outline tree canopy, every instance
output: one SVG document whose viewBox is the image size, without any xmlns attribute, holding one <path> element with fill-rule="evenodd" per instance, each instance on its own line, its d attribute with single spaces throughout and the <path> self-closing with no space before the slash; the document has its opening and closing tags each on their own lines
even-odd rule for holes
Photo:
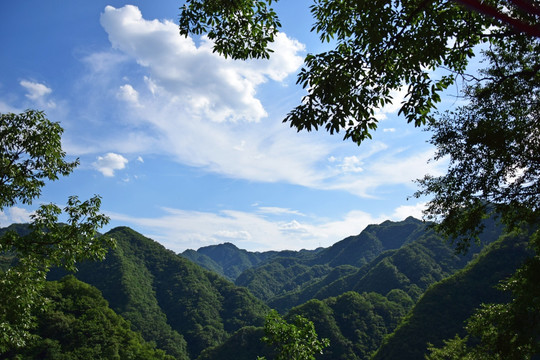
<svg viewBox="0 0 540 360">
<path fill-rule="evenodd" d="M 41 295 L 47 272 L 53 266 L 61 266 L 75 271 L 75 263 L 84 259 L 99 259 L 104 256 L 107 248 L 113 244 L 112 240 L 98 235 L 96 231 L 108 222 L 108 217 L 99 213 L 101 198 L 96 196 L 86 201 L 81 201 L 75 196 L 71 196 L 63 210 L 55 204 L 41 205 L 31 216 L 30 232 L 24 235 L 11 231 L 0 237 L 0 254 L 12 256 L 12 265 L 5 271 L 0 271 L 0 351 L 23 345 L 30 336 L 29 330 L 35 323 L 32 311 L 43 306 L 45 302 Z M 59 124 L 49 121 L 41 111 L 28 110 L 20 114 L 0 114 L 0 211 L 18 203 L 29 204 L 39 196 L 46 180 L 53 181 L 72 172 L 79 161 L 69 162 L 65 159 L 66 154 L 61 148 L 61 135 L 63 130 Z M 59 224 L 59 218 L 64 211 L 67 217 L 67 223 Z"/>
<path fill-rule="evenodd" d="M 261 339 L 265 342 L 276 347 L 277 351 L 276 360 L 314 360 L 316 354 L 322 354 L 323 349 L 329 345 L 329 340 L 325 338 L 319 339 L 313 323 L 299 314 L 294 317 L 293 323 L 289 323 L 280 316 L 277 311 L 273 310 L 267 316 L 264 328 L 265 336 Z M 265 360 L 265 358 L 258 357 L 259 360 Z"/>
<path fill-rule="evenodd" d="M 317 130 L 324 127 L 330 133 L 344 132 L 344 137 L 358 144 L 367 139 L 377 127 L 376 110 L 394 101 L 393 93 L 405 89 L 406 94 L 398 112 L 416 126 L 427 125 L 437 150 L 436 159 L 449 158 L 448 174 L 438 177 L 428 176 L 418 181 L 421 188 L 415 196 L 431 195 L 426 212 L 428 218 L 439 223 L 438 230 L 456 240 L 457 251 L 466 251 L 471 242 L 481 232 L 485 218 L 496 216 L 507 226 L 507 231 L 533 227 L 533 239 L 539 237 L 537 227 L 540 220 L 540 25 L 540 3 L 536 0 L 485 0 L 432 0 L 314 0 L 310 8 L 315 21 L 311 30 L 319 34 L 321 41 L 335 44 L 334 49 L 317 54 L 308 54 L 296 81 L 308 91 L 299 104 L 283 119 L 298 130 Z M 269 56 L 268 43 L 273 39 L 280 25 L 277 15 L 271 8 L 272 0 L 188 0 L 180 15 L 180 34 L 206 34 L 216 43 L 215 51 L 239 59 Z M 519 310 L 525 306 L 540 312 L 529 287 L 515 290 L 516 299 L 524 299 L 518 308 L 509 303 L 502 309 L 509 312 L 509 317 L 501 320 L 494 315 L 501 307 L 492 312 L 486 307 L 471 324 L 492 324 L 492 334 L 498 334 L 506 346 L 518 346 L 529 340 L 538 342 L 537 329 L 523 336 L 528 340 L 505 338 L 504 320 L 520 318 Z M 436 104 L 441 101 L 441 93 L 460 78 L 464 84 L 459 95 L 465 105 L 444 113 L 436 112 Z M 513 282 L 533 283 L 534 278 L 526 265 L 514 275 Z M 470 60 L 478 55 L 484 63 L 477 73 L 467 73 Z M 235 22 L 241 23 L 242 31 L 235 31 Z M 454 342 L 455 348 L 463 346 Z M 488 345 L 492 335 L 484 343 Z"/>
<path fill-rule="evenodd" d="M 531 38 L 538 36 L 539 6 L 525 1 L 504 2 L 495 0 L 483 1 L 463 0 L 459 2 L 447 1 L 406 0 L 358 1 L 315 0 L 310 9 L 315 22 L 311 30 L 319 34 L 321 41 L 335 43 L 335 49 L 317 54 L 308 54 L 296 81 L 307 89 L 307 94 L 298 106 L 289 112 L 284 121 L 299 130 L 316 130 L 324 128 L 331 133 L 344 132 L 344 137 L 360 144 L 377 128 L 376 110 L 393 101 L 393 94 L 403 88 L 408 91 L 399 111 L 407 120 L 418 126 L 434 120 L 433 111 L 440 100 L 441 92 L 463 75 L 477 45 L 503 38 L 518 36 L 524 31 Z M 277 13 L 271 8 L 273 0 L 241 0 L 235 1 L 213 0 L 188 0 L 180 12 L 180 34 L 205 34 L 215 42 L 214 50 L 226 56 L 238 59 L 270 57 L 269 45 L 281 26 Z"/>
</svg>

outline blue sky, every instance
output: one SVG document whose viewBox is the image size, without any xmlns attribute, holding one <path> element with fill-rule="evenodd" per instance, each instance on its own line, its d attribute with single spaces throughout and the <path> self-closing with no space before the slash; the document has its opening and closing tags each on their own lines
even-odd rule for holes
<svg viewBox="0 0 540 360">
<path fill-rule="evenodd" d="M 420 217 L 425 199 L 407 199 L 417 189 L 413 180 L 427 174 L 442 175 L 445 165 L 428 161 L 435 151 L 426 141 L 430 135 L 397 116 L 397 106 L 404 93 L 395 93 L 396 105 L 379 110 L 380 124 L 372 139 L 359 147 L 337 134 L 297 132 L 281 122 L 286 113 L 299 103 L 305 91 L 294 84 L 306 53 L 320 51 L 329 45 L 320 43 L 316 34 L 309 33 L 312 21 L 308 12 L 309 1 L 278 2 L 283 27 L 270 60 L 236 61 L 225 59 L 212 52 L 211 43 L 203 38 L 183 38 L 178 35 L 177 22 L 181 1 L 3 1 L 0 7 L 0 33 L 2 48 L 0 60 L 0 112 L 21 112 L 29 108 L 44 110 L 50 120 L 60 122 L 64 129 L 63 145 L 70 159 L 79 158 L 81 163 L 73 174 L 45 187 L 41 198 L 31 206 L 17 205 L 0 213 L 0 226 L 28 220 L 29 215 L 41 202 L 63 204 L 71 194 L 86 199 L 97 193 L 103 197 L 102 210 L 112 218 L 106 230 L 124 224 L 156 240 L 176 252 L 229 241 L 247 250 L 296 249 L 329 246 L 347 236 L 357 234 L 369 224 L 390 220 L 401 220 L 410 215 Z"/>
</svg>

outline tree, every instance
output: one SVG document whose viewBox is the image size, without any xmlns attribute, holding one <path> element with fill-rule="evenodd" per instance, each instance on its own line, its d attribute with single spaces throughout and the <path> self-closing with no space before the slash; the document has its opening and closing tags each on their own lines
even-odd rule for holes
<svg viewBox="0 0 540 360">
<path fill-rule="evenodd" d="M 310 9 L 315 21 L 311 30 L 319 33 L 321 41 L 334 41 L 335 49 L 318 54 L 308 54 L 296 81 L 309 91 L 300 104 L 287 115 L 284 121 L 299 130 L 316 130 L 323 127 L 331 133 L 343 131 L 346 138 L 360 144 L 378 127 L 374 111 L 393 101 L 392 93 L 406 87 L 407 95 L 399 111 L 407 120 L 419 126 L 434 120 L 433 111 L 440 100 L 440 93 L 462 75 L 478 44 L 514 36 L 538 37 L 539 6 L 523 0 L 515 0 L 510 2 L 463 0 L 457 2 L 442 0 L 383 0 L 379 1 L 357 0 L 315 0 Z M 276 13 L 271 7 L 273 0 L 189 0 L 180 12 L 180 34 L 205 34 L 216 43 L 213 50 L 236 59 L 269 57 L 269 46 L 281 26 Z M 533 28 L 532 35 L 520 35 L 529 28 Z M 439 75 L 433 70 L 445 70 L 444 75 Z M 516 27 L 510 24 L 523 24 L 525 28 Z"/>
<path fill-rule="evenodd" d="M 68 219 L 66 224 L 59 224 L 59 218 L 62 214 L 62 209 L 53 204 L 42 205 L 31 217 L 30 233 L 23 236 L 9 231 L 0 238 L 0 253 L 13 257 L 12 266 L 0 274 L 0 353 L 11 347 L 22 346 L 31 336 L 29 332 L 35 322 L 32 312 L 44 306 L 45 300 L 41 296 L 48 270 L 53 266 L 62 266 L 70 270 L 76 270 L 75 263 L 85 259 L 100 259 L 104 257 L 107 248 L 114 245 L 113 239 L 98 236 L 97 230 L 108 222 L 109 218 L 98 212 L 102 199 L 98 196 L 82 202 L 75 196 L 69 198 L 64 211 Z M 61 146 L 61 135 L 63 131 L 59 124 L 47 120 L 43 112 L 30 110 L 20 114 L 0 114 L 0 211 L 19 202 L 29 204 L 39 196 L 46 180 L 56 181 L 60 175 L 69 175 L 79 162 L 67 162 Z"/>
<path fill-rule="evenodd" d="M 276 360 L 311 360 L 315 359 L 315 354 L 321 354 L 323 349 L 329 345 L 329 340 L 324 338 L 319 340 L 316 332 L 313 323 L 307 319 L 299 315 L 295 316 L 292 324 L 288 323 L 273 309 L 267 316 L 264 328 L 265 336 L 261 339 L 268 344 L 276 346 L 277 350 Z M 258 357 L 259 360 L 265 359 Z"/>
<path fill-rule="evenodd" d="M 433 134 L 431 141 L 437 148 L 436 159 L 448 158 L 450 163 L 447 174 L 439 177 L 427 176 L 418 181 L 422 189 L 415 196 L 432 195 L 426 211 L 427 218 L 438 221 L 437 229 L 454 240 L 458 251 L 464 252 L 483 229 L 483 220 L 489 217 L 498 218 L 506 227 L 506 231 L 525 231 L 530 237 L 530 245 L 535 254 L 511 278 L 500 285 L 500 289 L 511 293 L 512 301 L 501 304 L 485 304 L 469 319 L 467 329 L 470 338 L 476 340 L 477 344 L 458 338 L 447 341 L 442 349 L 432 348 L 430 359 L 446 358 L 495 359 L 528 359 L 540 353 L 540 309 L 538 279 L 540 256 L 539 230 L 540 212 L 540 41 L 532 37 L 514 35 L 493 40 L 483 54 L 489 65 L 480 71 L 478 77 L 466 87 L 464 93 L 467 104 L 443 115 L 427 127 Z M 463 355 L 453 355 L 458 349 Z"/>
<path fill-rule="evenodd" d="M 377 128 L 375 110 L 393 101 L 392 92 L 406 87 L 407 93 L 398 113 L 417 126 L 426 124 L 433 133 L 432 143 L 439 149 L 435 159 L 450 158 L 448 173 L 440 177 L 427 176 L 419 181 L 421 189 L 415 196 L 432 195 L 426 213 L 428 219 L 438 222 L 438 230 L 454 239 L 458 251 L 466 251 L 470 243 L 481 232 L 483 220 L 491 216 L 499 218 L 509 231 L 532 227 L 532 239 L 537 238 L 540 215 L 540 7 L 539 1 L 461 0 L 454 1 L 434 0 L 380 0 L 315 0 L 310 10 L 316 20 L 312 30 L 318 32 L 322 41 L 334 41 L 335 49 L 318 54 L 308 54 L 296 81 L 309 91 L 300 104 L 283 120 L 299 130 L 317 130 L 321 126 L 331 133 L 345 131 L 345 138 L 360 144 Z M 270 8 L 271 0 L 190 0 L 180 14 L 180 34 L 207 33 L 216 43 L 215 51 L 239 59 L 268 56 L 267 46 L 280 25 L 277 16 Z M 458 79 L 463 79 L 462 97 L 468 103 L 451 112 L 441 114 L 434 111 L 441 92 Z M 522 298 L 521 306 L 504 305 L 511 317 L 518 317 L 520 307 L 525 306 L 540 314 L 540 305 L 530 293 L 534 290 L 525 286 L 521 292 L 514 292 L 515 299 Z M 494 313 L 484 309 L 479 314 L 478 323 L 493 323 L 492 332 L 500 340 L 506 332 L 503 323 L 495 321 Z M 479 44 L 485 49 L 481 55 L 486 66 L 476 75 L 467 74 L 466 69 Z M 520 283 L 534 283 L 532 274 L 525 265 L 512 280 Z M 528 341 L 538 341 L 538 333 L 524 334 Z M 244 31 L 235 33 L 233 23 L 239 21 Z M 518 343 L 506 338 L 506 347 Z M 531 354 L 523 347 L 522 357 Z M 539 247 L 533 246 L 538 257 Z M 457 349 L 463 344 L 454 342 Z"/>
<path fill-rule="evenodd" d="M 475 238 L 482 229 L 481 221 L 488 216 L 498 216 L 511 228 L 523 223 L 537 224 L 539 219 L 540 193 L 540 63 L 540 41 L 532 38 L 517 36 L 494 41 L 484 54 L 490 65 L 480 71 L 480 79 L 465 89 L 467 104 L 443 115 L 427 127 L 433 133 L 431 141 L 438 149 L 435 159 L 448 158 L 450 162 L 447 174 L 439 177 L 427 176 L 419 181 L 421 189 L 415 196 L 433 195 L 426 212 L 429 220 L 442 220 L 439 230 L 454 238 L 462 237 L 457 249 L 465 250 L 469 243 L 468 239 Z"/>
</svg>

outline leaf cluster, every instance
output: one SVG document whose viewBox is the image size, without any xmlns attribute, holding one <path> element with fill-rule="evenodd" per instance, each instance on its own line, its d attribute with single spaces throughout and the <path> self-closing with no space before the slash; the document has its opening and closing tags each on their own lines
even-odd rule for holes
<svg viewBox="0 0 540 360">
<path fill-rule="evenodd" d="M 324 348 L 328 347 L 330 343 L 326 338 L 319 339 L 314 327 L 313 322 L 300 315 L 296 315 L 291 324 L 286 321 L 274 310 L 267 315 L 264 328 L 265 335 L 262 339 L 264 342 L 277 347 L 277 351 L 276 360 L 315 360 L 315 354 L 322 354 Z"/>
<path fill-rule="evenodd" d="M 8 255 L 15 260 L 4 270 L 0 272 L 0 292 L 2 296 L 0 303 L 0 352 L 12 347 L 22 346 L 31 337 L 29 330 L 36 323 L 32 313 L 34 309 L 43 307 L 44 303 L 40 294 L 43 288 L 46 275 L 51 266 L 62 266 L 71 270 L 76 270 L 75 263 L 84 259 L 100 259 L 105 255 L 106 249 L 114 243 L 110 238 L 98 236 L 97 229 L 108 223 L 109 218 L 98 212 L 102 200 L 98 195 L 82 203 L 75 195 L 68 199 L 64 211 L 68 219 L 67 224 L 60 224 L 59 219 L 63 212 L 61 208 L 53 204 L 43 205 L 31 216 L 32 220 L 29 230 L 21 234 L 14 231 L 9 231 L 0 236 L 0 255 Z M 18 203 L 29 204 L 40 195 L 46 180 L 53 181 L 72 172 L 78 161 L 67 162 L 61 146 L 61 135 L 63 130 L 58 123 L 54 123 L 47 119 L 43 112 L 30 110 L 20 114 L 0 114 L 0 210 Z"/>
<path fill-rule="evenodd" d="M 273 1 L 267 0 L 188 0 L 181 10 L 179 20 L 180 34 L 186 36 L 191 33 L 197 35 L 206 34 L 210 40 L 214 41 L 214 51 L 231 58 L 236 59 L 261 58 L 269 58 L 272 51 L 267 45 L 272 42 L 281 25 L 274 10 L 270 7 Z"/>
<path fill-rule="evenodd" d="M 482 79 L 467 87 L 465 95 L 468 103 L 454 111 L 445 112 L 437 121 L 430 124 L 428 130 L 433 132 L 431 143 L 437 147 L 436 159 L 449 159 L 448 173 L 440 177 L 428 176 L 418 181 L 422 189 L 415 196 L 433 195 L 426 211 L 427 219 L 440 221 L 439 230 L 457 240 L 458 249 L 464 251 L 482 229 L 481 222 L 485 217 L 498 216 L 511 230 L 521 223 L 536 224 L 539 218 L 540 190 L 540 89 L 540 41 L 516 35 L 502 40 L 495 40 L 484 53 L 490 64 L 481 71 Z"/>
<path fill-rule="evenodd" d="M 41 189 L 45 184 L 45 180 L 57 180 L 60 175 L 65 176 L 70 174 L 80 161 L 68 162 L 64 160 L 66 154 L 61 148 L 61 135 L 63 131 L 60 125 L 47 119 L 42 111 L 28 110 L 20 114 L 9 113 L 0 115 L 0 210 L 13 205 L 18 201 L 25 204 L 29 204 L 41 194 Z"/>
</svg>

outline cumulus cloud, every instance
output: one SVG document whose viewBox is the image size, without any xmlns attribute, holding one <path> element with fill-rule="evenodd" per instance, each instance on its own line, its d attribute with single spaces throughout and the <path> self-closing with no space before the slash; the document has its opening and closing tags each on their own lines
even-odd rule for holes
<svg viewBox="0 0 540 360">
<path fill-rule="evenodd" d="M 14 206 L 3 211 L 0 211 L 0 226 L 8 226 L 14 223 L 27 223 L 31 221 L 31 216 L 33 212 L 26 209 Z"/>
<path fill-rule="evenodd" d="M 43 84 L 26 80 L 20 81 L 20 85 L 26 89 L 28 94 L 24 95 L 29 99 L 37 102 L 41 106 L 45 106 L 53 108 L 55 107 L 54 101 L 47 101 L 46 98 L 51 92 L 52 94 L 52 89 Z"/>
<path fill-rule="evenodd" d="M 388 153 L 388 146 L 380 142 L 369 142 L 360 153 L 344 153 L 342 149 L 357 149 L 353 144 L 348 147 L 316 134 L 298 134 L 282 124 L 279 118 L 267 119 L 268 113 L 256 93 L 263 83 L 283 81 L 300 68 L 304 46 L 284 33 L 280 34 L 273 45 L 274 52 L 268 60 L 237 61 L 224 58 L 213 52 L 211 42 L 204 37 L 195 42 L 192 38 L 179 36 L 176 24 L 167 20 L 145 19 L 137 7 L 129 5 L 120 8 L 107 6 L 101 16 L 101 24 L 107 33 L 117 59 L 128 58 L 143 69 L 139 79 L 114 72 L 102 64 L 103 54 L 92 57 L 97 65 L 93 69 L 105 78 L 118 77 L 117 97 L 125 107 L 118 116 L 127 124 L 136 124 L 138 132 L 119 132 L 118 139 L 112 138 L 104 142 L 104 152 L 137 153 L 150 153 L 168 156 L 177 162 L 229 177 L 265 182 L 283 182 L 317 189 L 344 190 L 359 196 L 373 196 L 370 192 L 384 185 L 411 182 L 410 170 L 395 172 L 390 176 L 376 164 L 387 160 L 392 164 L 410 163 L 418 160 L 419 152 Z M 385 114 L 395 111 L 396 107 L 386 107 Z"/>
<path fill-rule="evenodd" d="M 412 205 L 404 205 L 397 207 L 391 217 L 392 219 L 400 221 L 410 216 L 414 217 L 418 219 L 423 219 L 423 212 L 426 208 L 426 202 L 419 202 Z"/>
<path fill-rule="evenodd" d="M 117 49 L 130 56 L 149 71 L 150 75 L 147 79 L 154 89 L 158 86 L 173 94 L 190 108 L 193 116 L 198 116 L 218 122 L 225 121 L 258 121 L 267 115 L 261 103 L 255 96 L 256 86 L 270 79 L 282 80 L 301 65 L 304 59 L 296 53 L 304 48 L 301 44 L 282 35 L 278 36 L 276 43 L 276 55 L 268 62 L 257 62 L 245 63 L 223 58 L 213 52 L 211 42 L 204 38 L 198 47 L 190 37 L 182 37 L 178 35 L 177 24 L 167 20 L 145 20 L 138 8 L 130 5 L 117 9 L 111 6 L 106 7 L 101 17 L 101 23 L 108 35 L 113 48 Z"/>
<path fill-rule="evenodd" d="M 132 104 L 136 107 L 140 107 L 141 106 L 139 102 L 139 94 L 130 84 L 127 84 L 120 86 L 119 90 L 117 94 L 117 97 L 122 100 L 128 102 Z"/>
<path fill-rule="evenodd" d="M 96 161 L 92 164 L 96 170 L 97 170 L 107 177 L 113 177 L 116 170 L 124 169 L 128 161 L 126 158 L 119 154 L 112 153 L 108 153 L 104 156 L 99 156 Z"/>
</svg>

